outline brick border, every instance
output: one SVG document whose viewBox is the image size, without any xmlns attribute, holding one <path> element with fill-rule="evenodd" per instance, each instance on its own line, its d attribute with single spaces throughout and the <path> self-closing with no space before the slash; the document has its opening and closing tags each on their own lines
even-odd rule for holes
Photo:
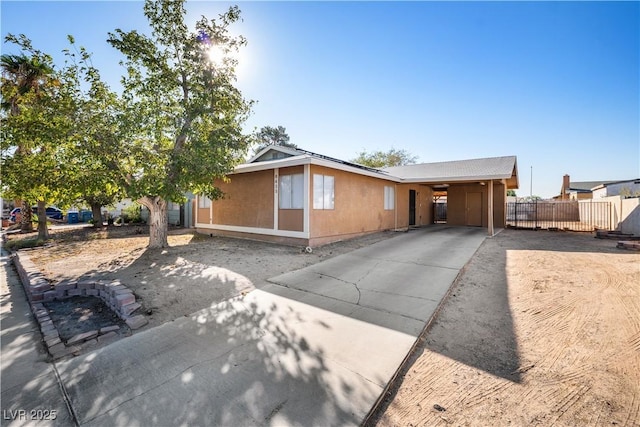
<svg viewBox="0 0 640 427">
<path fill-rule="evenodd" d="M 70 298 L 74 296 L 92 296 L 100 298 L 133 330 L 140 328 L 148 323 L 148 319 L 142 314 L 132 314 L 142 306 L 137 303 L 132 291 L 117 280 L 102 280 L 86 279 L 61 281 L 53 287 L 31 260 L 30 254 L 23 250 L 12 254 L 13 261 L 30 304 L 34 316 L 38 322 L 45 343 L 48 351 L 54 359 L 77 353 L 83 348 L 91 346 L 101 342 L 112 340 L 116 335 L 117 326 L 111 326 L 77 335 L 71 338 L 65 344 L 61 341 L 60 336 L 43 303 Z"/>
</svg>

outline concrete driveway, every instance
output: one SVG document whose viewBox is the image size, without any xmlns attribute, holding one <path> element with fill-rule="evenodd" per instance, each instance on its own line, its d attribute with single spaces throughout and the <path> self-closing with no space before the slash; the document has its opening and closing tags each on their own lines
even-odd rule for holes
<svg viewBox="0 0 640 427">
<path fill-rule="evenodd" d="M 486 231 L 481 229 L 435 226 L 410 232 L 297 271 L 273 278 L 270 284 L 248 294 L 154 328 L 82 356 L 55 364 L 79 425 L 185 425 L 245 426 L 250 425 L 359 425 L 399 366 L 460 270 L 484 240 Z"/>
</svg>

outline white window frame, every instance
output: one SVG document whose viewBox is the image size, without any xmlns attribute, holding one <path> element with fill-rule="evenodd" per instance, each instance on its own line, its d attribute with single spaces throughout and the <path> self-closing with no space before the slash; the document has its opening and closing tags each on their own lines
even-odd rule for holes
<svg viewBox="0 0 640 427">
<path fill-rule="evenodd" d="M 331 210 L 335 209 L 335 180 L 334 176 L 317 174 L 313 174 L 313 208 L 316 210 Z"/>
<path fill-rule="evenodd" d="M 279 201 L 278 205 L 280 209 L 304 209 L 304 174 L 300 173 L 301 174 L 296 174 L 280 175 L 279 180 Z"/>
<path fill-rule="evenodd" d="M 394 187 L 392 186 L 384 186 L 384 210 L 394 210 L 395 206 L 395 194 Z"/>
<path fill-rule="evenodd" d="M 201 209 L 210 208 L 211 206 L 211 199 L 204 195 L 199 195 L 198 198 L 198 208 Z"/>
</svg>

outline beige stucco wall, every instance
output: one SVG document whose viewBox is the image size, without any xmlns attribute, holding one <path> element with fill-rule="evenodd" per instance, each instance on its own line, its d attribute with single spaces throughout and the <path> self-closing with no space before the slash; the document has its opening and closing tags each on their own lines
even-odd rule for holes
<svg viewBox="0 0 640 427">
<path fill-rule="evenodd" d="M 198 223 L 209 224 L 211 223 L 210 212 L 210 208 L 199 208 L 197 203 L 194 210 L 196 214 L 196 222 Z"/>
<path fill-rule="evenodd" d="M 395 186 L 395 184 L 388 181 L 315 165 L 310 165 L 309 197 L 310 217 L 310 238 L 316 238 L 343 235 L 360 234 L 394 228 L 395 210 L 384 210 L 384 186 Z M 334 177 L 334 209 L 330 210 L 313 209 L 313 174 L 329 175 Z"/>
<path fill-rule="evenodd" d="M 620 205 L 621 206 L 620 213 L 620 221 L 617 227 L 620 231 L 638 236 L 640 236 L 640 199 L 636 197 L 637 198 L 622 199 Z"/>
<path fill-rule="evenodd" d="M 569 195 L 569 200 L 585 200 L 592 199 L 592 193 L 583 193 L 571 192 Z"/>
<path fill-rule="evenodd" d="M 494 183 L 493 186 L 494 206 L 493 204 L 494 218 L 494 227 L 498 227 L 502 228 L 506 227 L 506 188 L 504 184 L 498 183 Z"/>
<path fill-rule="evenodd" d="M 304 209 L 279 209 L 278 218 L 278 230 L 299 231 L 303 231 L 304 221 Z"/>
<path fill-rule="evenodd" d="M 316 245 L 378 231 L 409 227 L 409 205 L 410 189 L 416 192 L 415 225 L 420 226 L 431 224 L 433 220 L 433 191 L 430 186 L 418 184 L 397 184 L 391 181 L 352 173 L 322 166 L 310 165 L 308 181 L 309 231 L 309 244 Z M 274 170 L 253 172 L 232 175 L 229 182 L 215 182 L 225 194 L 224 199 L 212 201 L 212 223 L 209 209 L 197 209 L 198 223 L 270 229 L 274 228 Z M 467 225 L 467 193 L 481 193 L 481 225 L 487 227 L 487 206 L 488 186 L 475 183 L 451 185 L 448 190 L 448 223 L 452 225 Z M 313 178 L 314 174 L 334 176 L 334 209 L 313 209 Z M 278 231 L 304 231 L 304 209 L 278 209 Z M 494 183 L 494 226 L 502 228 L 505 224 L 505 208 L 506 192 L 504 184 Z M 394 187 L 395 196 L 395 209 L 384 210 L 384 186 Z M 279 177 L 291 174 L 304 173 L 304 166 L 278 169 Z M 304 236 L 296 236 L 296 241 Z"/>
<path fill-rule="evenodd" d="M 433 219 L 433 191 L 429 186 L 416 184 L 399 184 L 396 191 L 398 216 L 397 217 L 397 228 L 401 229 L 409 226 L 409 208 L 410 190 L 416 190 L 416 212 L 415 225 L 419 226 L 431 224 Z"/>
<path fill-rule="evenodd" d="M 231 175 L 230 182 L 216 181 L 216 185 L 224 192 L 224 198 L 212 201 L 213 209 L 213 224 L 263 228 L 273 229 L 274 219 L 274 194 L 273 187 L 274 183 L 273 170 Z M 199 215 L 205 210 L 199 209 Z M 207 223 L 209 221 L 201 221 Z"/>
<path fill-rule="evenodd" d="M 635 235 L 640 237 L 640 198 L 635 197 L 626 199 L 618 195 L 601 198 L 598 201 L 610 203 L 611 221 L 611 228 L 622 232 Z"/>
<path fill-rule="evenodd" d="M 481 220 L 483 228 L 488 226 L 488 213 L 487 211 L 488 189 L 487 185 L 473 184 L 455 184 L 448 187 L 447 198 L 447 224 L 454 225 L 468 225 L 468 212 L 477 208 L 481 209 Z M 504 227 L 506 223 L 505 210 L 506 190 L 504 185 L 500 183 L 494 183 L 493 194 L 494 192 L 494 203 L 493 207 L 494 213 L 494 227 Z M 481 206 L 467 206 L 467 193 L 482 193 Z"/>
</svg>

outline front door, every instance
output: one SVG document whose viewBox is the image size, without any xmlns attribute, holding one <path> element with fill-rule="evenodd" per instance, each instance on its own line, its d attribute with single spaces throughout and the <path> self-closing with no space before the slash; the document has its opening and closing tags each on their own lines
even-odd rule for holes
<svg viewBox="0 0 640 427">
<path fill-rule="evenodd" d="M 482 192 L 470 192 L 466 194 L 466 225 L 471 226 L 482 226 Z"/>
<path fill-rule="evenodd" d="M 409 199 L 409 226 L 412 226 L 416 224 L 415 217 L 416 219 L 416 191 L 414 190 L 410 190 Z"/>
</svg>

